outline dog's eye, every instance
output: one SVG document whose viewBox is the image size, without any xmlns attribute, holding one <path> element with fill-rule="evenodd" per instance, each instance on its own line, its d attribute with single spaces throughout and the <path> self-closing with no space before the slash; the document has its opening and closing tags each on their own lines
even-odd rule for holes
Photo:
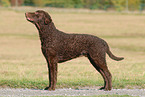
<svg viewBox="0 0 145 97">
<path fill-rule="evenodd" d="M 39 14 L 37 12 L 35 13 L 36 17 L 39 17 Z"/>
<path fill-rule="evenodd" d="M 35 14 L 36 17 L 39 18 L 39 14 Z"/>
<path fill-rule="evenodd" d="M 36 13 L 36 17 L 39 17 L 38 13 L 37 15 Z"/>
</svg>

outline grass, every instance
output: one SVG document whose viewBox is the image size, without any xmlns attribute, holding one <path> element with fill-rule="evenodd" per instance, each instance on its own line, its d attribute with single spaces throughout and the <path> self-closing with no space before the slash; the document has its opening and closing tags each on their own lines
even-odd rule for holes
<svg viewBox="0 0 145 97">
<path fill-rule="evenodd" d="M 131 97 L 133 96 L 125 95 L 100 95 L 96 96 L 84 96 L 87 97 Z M 64 97 L 64 96 L 48 96 L 51 97 Z M 75 96 L 76 97 L 85 97 L 83 96 Z M 73 96 L 69 96 L 69 97 L 73 97 Z M 66 95 L 65 97 L 68 97 Z M 44 97 L 45 97 L 45 96 L 44 95 Z"/>
<path fill-rule="evenodd" d="M 141 88 L 145 89 L 145 45 L 145 26 L 144 28 L 145 22 L 145 15 L 125 14 L 93 13 L 80 13 L 62 12 L 62 13 L 55 11 L 56 12 L 49 11 L 57 28 L 68 33 L 79 33 L 90 34 L 98 36 L 102 38 L 107 41 L 110 46 L 113 53 L 118 56 L 124 56 L 125 60 L 118 62 L 111 60 L 107 55 L 107 61 L 110 72 L 111 71 L 113 78 L 113 88 Z M 47 66 L 44 58 L 41 52 L 39 38 L 37 30 L 34 25 L 26 21 L 24 11 L 4 10 L 0 9 L 0 28 L 1 26 L 0 34 L 0 87 L 25 88 L 36 88 L 43 89 L 48 83 L 48 79 Z M 59 67 L 57 88 L 67 87 L 69 88 L 92 87 L 99 87 L 104 85 L 103 80 L 101 76 L 93 67 L 86 58 L 82 57 L 63 63 L 59 64 Z"/>
</svg>

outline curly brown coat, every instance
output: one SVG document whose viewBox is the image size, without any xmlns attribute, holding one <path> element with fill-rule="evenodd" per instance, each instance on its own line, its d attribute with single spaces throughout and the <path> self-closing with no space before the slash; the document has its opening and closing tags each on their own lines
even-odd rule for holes
<svg viewBox="0 0 145 97">
<path fill-rule="evenodd" d="M 28 21 L 29 21 L 36 25 L 37 29 L 38 29 L 41 42 L 41 46 L 42 52 L 48 64 L 49 78 L 49 86 L 44 89 L 47 90 L 55 90 L 57 79 L 57 63 L 66 62 L 64 61 L 70 60 L 74 58 L 78 57 L 82 55 L 87 57 L 96 70 L 101 74 L 104 80 L 104 87 L 100 88 L 106 90 L 111 90 L 112 88 L 112 80 L 111 82 L 112 77 L 107 67 L 106 60 L 106 53 L 113 59 L 118 61 L 124 59 L 123 57 L 117 57 L 111 53 L 107 44 L 104 40 L 99 38 L 95 36 L 84 34 L 68 34 L 58 30 L 55 26 L 50 16 L 47 12 L 40 10 L 37 11 L 32 13 L 29 13 L 31 12 L 25 14 Z"/>
</svg>

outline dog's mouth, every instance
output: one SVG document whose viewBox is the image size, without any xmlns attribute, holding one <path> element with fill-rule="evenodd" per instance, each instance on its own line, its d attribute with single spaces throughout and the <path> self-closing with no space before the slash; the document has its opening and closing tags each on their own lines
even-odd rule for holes
<svg viewBox="0 0 145 97">
<path fill-rule="evenodd" d="M 30 13 L 25 13 L 26 19 L 31 22 L 34 22 L 34 20 L 30 18 L 28 14 Z"/>
</svg>

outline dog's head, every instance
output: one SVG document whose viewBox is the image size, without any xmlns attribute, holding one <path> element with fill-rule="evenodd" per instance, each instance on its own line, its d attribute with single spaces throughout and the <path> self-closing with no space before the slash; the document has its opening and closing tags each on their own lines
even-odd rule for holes
<svg viewBox="0 0 145 97">
<path fill-rule="evenodd" d="M 35 24 L 38 23 L 39 25 L 39 23 L 47 25 L 52 22 L 52 20 L 49 14 L 46 12 L 42 10 L 39 10 L 35 12 L 31 12 L 25 13 L 26 19 L 31 22 Z"/>
</svg>

